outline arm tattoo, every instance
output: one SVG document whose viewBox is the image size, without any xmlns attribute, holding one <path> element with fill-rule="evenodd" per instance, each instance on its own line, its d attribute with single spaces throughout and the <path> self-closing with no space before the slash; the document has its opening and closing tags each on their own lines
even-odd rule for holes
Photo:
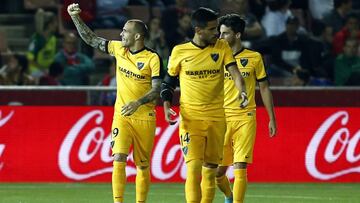
<svg viewBox="0 0 360 203">
<path fill-rule="evenodd" d="M 72 19 L 76 27 L 81 38 L 89 45 L 94 48 L 96 48 L 103 52 L 106 52 L 106 39 L 99 37 L 83 22 L 79 16 L 71 16 Z"/>
<path fill-rule="evenodd" d="M 155 100 L 159 97 L 161 81 L 161 79 L 153 79 L 152 82 L 152 89 L 141 98 L 137 101 L 139 101 L 141 105 L 148 103 Z"/>
</svg>

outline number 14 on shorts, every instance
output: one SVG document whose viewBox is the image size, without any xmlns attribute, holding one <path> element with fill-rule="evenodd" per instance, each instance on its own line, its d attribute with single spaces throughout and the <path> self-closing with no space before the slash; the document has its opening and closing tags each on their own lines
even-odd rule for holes
<svg viewBox="0 0 360 203">
<path fill-rule="evenodd" d="M 182 150 L 185 156 L 186 156 L 188 151 L 188 146 L 186 145 L 188 145 L 190 141 L 190 137 L 188 132 L 184 133 L 186 134 L 181 134 L 180 137 L 181 144 L 182 148 Z"/>
</svg>

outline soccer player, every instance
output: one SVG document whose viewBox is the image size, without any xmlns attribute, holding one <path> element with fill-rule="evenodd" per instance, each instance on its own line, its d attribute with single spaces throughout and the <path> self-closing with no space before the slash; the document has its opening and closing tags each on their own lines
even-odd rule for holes
<svg viewBox="0 0 360 203">
<path fill-rule="evenodd" d="M 241 37 L 244 31 L 245 23 L 239 15 L 233 14 L 222 16 L 219 21 L 220 31 L 220 38 L 227 40 L 231 48 L 239 69 L 245 81 L 247 94 L 250 102 L 246 108 L 239 108 L 239 102 L 237 99 L 238 91 L 234 84 L 233 79 L 230 74 L 226 71 L 224 80 L 225 98 L 224 104 L 226 119 L 226 131 L 224 145 L 224 158 L 218 169 L 216 176 L 216 183 L 225 196 L 225 203 L 235 202 L 238 203 L 243 202 L 247 184 L 247 163 L 252 163 L 256 129 L 256 115 L 255 92 L 256 82 L 259 82 L 261 96 L 270 120 L 269 125 L 269 133 L 271 138 L 276 135 L 276 123 L 273 105 L 273 101 L 261 55 L 257 52 L 244 48 L 241 43 Z M 225 174 L 229 165 L 233 165 L 235 179 L 232 193 L 229 181 Z"/>
<path fill-rule="evenodd" d="M 144 45 L 144 38 L 147 33 L 147 27 L 141 20 L 130 20 L 126 22 L 120 35 L 122 41 L 109 41 L 99 37 L 86 26 L 79 16 L 81 11 L 78 4 L 72 4 L 68 6 L 68 11 L 82 39 L 91 46 L 112 55 L 116 58 L 117 96 L 112 126 L 112 139 L 111 143 L 114 160 L 113 165 L 112 182 L 114 202 L 119 203 L 124 201 L 124 190 L 126 179 L 125 167 L 130 146 L 133 145 L 134 153 L 134 160 L 137 167 L 136 184 L 136 202 L 146 202 L 150 181 L 150 173 L 149 164 L 151 152 L 153 146 L 155 131 L 155 101 L 158 97 L 161 83 L 160 72 L 162 64 L 160 58 L 154 51 L 147 49 Z"/>
<path fill-rule="evenodd" d="M 170 117 L 176 113 L 171 108 L 171 103 L 174 89 L 177 83 L 177 77 L 179 78 L 181 95 L 180 100 L 180 122 L 179 133 L 180 141 L 187 168 L 187 176 L 185 186 L 185 195 L 187 203 L 207 203 L 213 201 L 215 193 L 215 177 L 218 164 L 221 163 L 223 151 L 223 144 L 225 132 L 225 117 L 223 105 L 224 101 L 224 69 L 226 68 L 234 79 L 235 85 L 239 93 L 237 96 L 240 100 L 238 104 L 244 107 L 247 103 L 247 99 L 242 78 L 238 69 L 230 48 L 226 40 L 218 39 L 217 22 L 217 13 L 207 8 L 199 8 L 192 15 L 192 25 L 195 30 L 195 35 L 191 41 L 174 47 L 169 61 L 167 74 L 162 84 L 161 95 L 164 102 L 164 109 L 166 121 L 173 125 L 176 121 Z"/>
</svg>

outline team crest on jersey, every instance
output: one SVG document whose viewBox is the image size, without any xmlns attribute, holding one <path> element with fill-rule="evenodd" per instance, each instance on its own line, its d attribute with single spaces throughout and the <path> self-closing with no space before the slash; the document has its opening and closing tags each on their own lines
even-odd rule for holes
<svg viewBox="0 0 360 203">
<path fill-rule="evenodd" d="M 144 63 L 142 62 L 137 62 L 137 68 L 140 70 L 144 67 Z"/>
<path fill-rule="evenodd" d="M 240 62 L 244 68 L 248 63 L 248 59 L 246 58 L 242 58 L 241 57 Z"/>
<path fill-rule="evenodd" d="M 217 59 L 218 61 L 219 55 L 218 53 L 213 53 L 212 52 L 211 57 L 216 63 Z"/>
</svg>

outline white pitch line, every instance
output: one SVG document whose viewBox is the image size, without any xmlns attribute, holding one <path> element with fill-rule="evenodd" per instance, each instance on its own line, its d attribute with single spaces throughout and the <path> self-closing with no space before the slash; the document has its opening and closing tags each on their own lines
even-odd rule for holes
<svg viewBox="0 0 360 203">
<path fill-rule="evenodd" d="M 317 200 L 341 200 L 344 198 L 331 197 L 327 197 L 309 196 L 302 196 L 284 195 L 246 195 L 246 197 L 253 198 L 265 198 L 288 199 L 300 199 Z"/>
</svg>

